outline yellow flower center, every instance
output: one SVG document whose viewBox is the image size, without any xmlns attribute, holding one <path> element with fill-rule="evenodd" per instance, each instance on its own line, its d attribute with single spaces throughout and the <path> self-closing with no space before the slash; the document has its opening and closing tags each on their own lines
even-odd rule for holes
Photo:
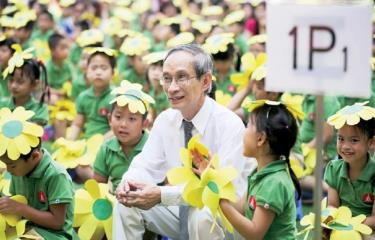
<svg viewBox="0 0 375 240">
<path fill-rule="evenodd" d="M 359 105 L 353 105 L 349 107 L 343 109 L 341 113 L 343 114 L 341 115 L 350 115 L 360 112 L 363 108 L 363 106 Z"/>
<path fill-rule="evenodd" d="M 4 124 L 2 128 L 2 131 L 5 136 L 9 138 L 14 138 L 18 136 L 22 133 L 23 127 L 22 123 L 20 121 L 14 120 L 12 121 L 10 121 Z"/>
<path fill-rule="evenodd" d="M 106 199 L 100 198 L 95 201 L 92 208 L 93 215 L 99 220 L 102 221 L 107 220 L 112 214 L 112 205 L 110 201 Z"/>
</svg>

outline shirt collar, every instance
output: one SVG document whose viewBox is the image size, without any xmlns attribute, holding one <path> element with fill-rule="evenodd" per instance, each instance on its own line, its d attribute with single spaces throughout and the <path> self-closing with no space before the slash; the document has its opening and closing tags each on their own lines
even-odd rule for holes
<svg viewBox="0 0 375 240">
<path fill-rule="evenodd" d="M 108 148 L 113 151 L 115 152 L 122 151 L 121 145 L 120 144 L 117 138 L 115 136 L 110 140 L 109 140 L 108 144 Z M 141 139 L 139 141 L 136 145 L 131 151 L 131 152 L 135 151 L 136 152 L 141 152 L 143 148 L 143 146 L 146 141 L 148 137 L 148 133 L 144 131 L 143 131 Z"/>
<path fill-rule="evenodd" d="M 206 96 L 204 102 L 202 106 L 198 112 L 194 117 L 192 120 L 194 127 L 198 132 L 200 135 L 204 135 L 205 130 L 209 120 L 211 112 L 212 112 L 214 101 L 210 97 Z M 183 117 L 180 111 L 178 115 L 177 114 L 178 121 L 180 128 L 182 125 Z"/>
<path fill-rule="evenodd" d="M 279 171 L 286 170 L 288 169 L 286 160 L 277 160 L 267 165 L 258 172 L 257 173 L 255 169 L 254 171 L 250 176 L 252 180 L 257 180 L 255 179 L 261 178 L 271 173 L 273 173 Z"/>
<path fill-rule="evenodd" d="M 30 97 L 30 99 L 22 106 L 26 109 L 32 109 L 33 107 L 36 103 L 36 101 L 32 98 L 34 97 Z M 9 104 L 8 105 L 10 109 L 15 109 L 16 107 L 14 102 L 14 98 L 10 98 L 9 100 Z"/>
<path fill-rule="evenodd" d="M 111 91 L 111 86 L 108 86 L 108 88 L 102 92 L 103 93 L 99 96 L 96 96 L 94 92 L 93 86 L 90 86 L 88 93 L 89 96 L 97 97 L 101 97 L 107 94 Z"/>
<path fill-rule="evenodd" d="M 357 179 L 358 180 L 366 182 L 370 182 L 374 176 L 375 162 L 375 160 L 370 158 L 369 159 L 366 165 L 362 170 L 361 174 L 360 175 Z M 346 178 L 349 179 L 348 170 L 348 163 L 344 162 L 343 168 L 341 169 L 340 173 L 340 177 Z M 343 159 L 342 161 L 344 161 Z"/>
<path fill-rule="evenodd" d="M 39 163 L 38 164 L 30 175 L 29 178 L 41 178 L 45 173 L 51 162 L 52 157 L 51 156 L 48 152 L 43 149 L 42 150 L 43 156 Z"/>
</svg>

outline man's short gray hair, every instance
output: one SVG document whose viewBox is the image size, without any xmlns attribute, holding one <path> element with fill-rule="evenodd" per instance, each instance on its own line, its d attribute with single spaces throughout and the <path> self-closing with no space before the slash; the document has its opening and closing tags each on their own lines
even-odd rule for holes
<svg viewBox="0 0 375 240">
<path fill-rule="evenodd" d="M 199 45 L 195 44 L 187 44 L 185 45 L 180 45 L 173 48 L 169 50 L 163 61 L 163 64 L 169 56 L 173 53 L 180 51 L 187 52 L 194 56 L 194 66 L 196 74 L 198 79 L 205 74 L 209 72 L 212 74 L 213 68 L 213 63 L 211 55 L 207 54 Z"/>
</svg>

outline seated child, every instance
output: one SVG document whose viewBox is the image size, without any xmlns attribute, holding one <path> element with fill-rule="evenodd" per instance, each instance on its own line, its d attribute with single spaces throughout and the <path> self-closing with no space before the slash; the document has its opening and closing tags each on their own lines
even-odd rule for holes
<svg viewBox="0 0 375 240">
<path fill-rule="evenodd" d="M 48 121 L 48 108 L 44 101 L 46 94 L 48 97 L 48 84 L 46 72 L 46 69 L 43 63 L 34 59 L 29 56 L 31 49 L 28 49 L 22 52 L 21 46 L 17 45 L 13 45 L 15 50 L 16 50 L 11 59 L 9 60 L 7 68 L 4 70 L 3 75 L 8 81 L 8 88 L 11 94 L 11 99 L 1 102 L 0 103 L 0 107 L 6 107 L 13 110 L 18 106 L 22 106 L 27 110 L 32 110 L 35 114 L 30 120 L 42 126 L 46 125 Z M 33 96 L 41 85 L 42 87 L 42 93 L 38 102 Z M 17 65 L 21 62 L 16 63 L 16 59 L 22 59 L 22 65 Z"/>
<path fill-rule="evenodd" d="M 7 37 L 3 35 L 1 36 L 0 37 L 0 71 L 2 72 L 7 68 L 9 59 L 11 58 L 15 50 L 11 47 L 12 45 L 16 43 L 15 40 L 11 38 L 7 38 Z M 8 89 L 8 82 L 5 78 L 4 79 L 2 73 L 0 76 L 0 101 L 4 101 L 8 99 L 9 99 L 10 95 L 11 95 L 9 90 Z"/>
<path fill-rule="evenodd" d="M 328 186 L 328 205 L 335 207 L 346 206 L 352 210 L 353 217 L 364 213 L 367 217 L 364 223 L 375 230 L 375 222 L 374 201 L 375 187 L 374 183 L 375 175 L 375 159 L 370 157 L 370 153 L 375 150 L 375 109 L 358 103 L 350 106 L 346 106 L 328 119 L 328 123 L 336 128 L 338 132 L 337 143 L 337 151 L 340 158 L 329 162 L 326 168 L 324 178 Z M 356 118 L 359 121 L 351 121 Z"/>
<path fill-rule="evenodd" d="M 299 198 L 301 194 L 301 189 L 298 181 L 293 171 L 290 166 L 289 157 L 291 150 L 296 142 L 298 130 L 296 119 L 290 111 L 291 107 L 278 102 L 263 102 L 258 100 L 249 105 L 249 109 L 252 113 L 244 135 L 244 155 L 247 157 L 252 157 L 256 158 L 258 164 L 257 169 L 248 177 L 248 190 L 238 202 L 232 205 L 227 199 L 220 199 L 220 205 L 223 213 L 236 230 L 246 239 L 263 239 L 270 240 L 281 239 L 279 240 L 295 239 L 296 227 L 296 216 L 295 193 L 296 189 Z M 207 166 L 208 162 L 194 152 L 193 163 L 199 169 L 194 172 L 201 173 Z"/>
<path fill-rule="evenodd" d="M 0 214 L 17 214 L 30 221 L 26 224 L 45 239 L 73 239 L 73 231 L 72 224 L 73 220 L 74 194 L 72 183 L 70 178 L 65 169 L 52 159 L 48 151 L 42 148 L 40 138 L 43 133 L 43 128 L 27 120 L 33 115 L 33 111 L 27 111 L 22 107 L 18 107 L 12 112 L 7 108 L 0 109 L 1 117 L 1 129 L 0 136 L 2 140 L 0 151 L 0 160 L 6 164 L 7 170 L 11 175 L 10 192 L 13 195 L 24 195 L 28 201 L 28 204 L 21 204 L 7 197 L 0 197 Z"/>
<path fill-rule="evenodd" d="M 115 99 L 111 101 L 112 107 L 109 117 L 109 123 L 114 134 L 114 136 L 104 143 L 97 154 L 94 166 L 94 179 L 99 182 L 106 183 L 110 180 L 112 184 L 112 192 L 115 192 L 117 186 L 121 181 L 123 175 L 127 170 L 132 160 L 138 153 L 142 151 L 143 146 L 147 139 L 148 135 L 143 129 L 147 126 L 147 107 L 149 103 L 153 103 L 154 101 L 150 96 L 141 91 L 141 86 L 137 84 L 132 84 L 127 81 L 123 81 L 120 87 L 113 90 L 113 92 L 118 94 Z M 138 85 L 139 88 L 133 87 Z M 132 106 L 138 106 L 135 108 Z"/>
<path fill-rule="evenodd" d="M 80 93 L 80 94 L 76 100 L 77 115 L 73 122 L 71 132 L 67 139 L 73 140 L 77 139 L 82 130 L 86 139 L 97 133 L 102 134 L 106 134 L 110 129 L 108 121 L 108 114 L 110 111 L 110 102 L 113 96 L 110 95 L 111 89 L 110 84 L 113 77 L 115 65 L 116 65 L 115 52 L 114 50 L 100 47 L 92 48 L 88 60 L 88 64 L 86 76 L 91 85 L 88 89 Z"/>
</svg>

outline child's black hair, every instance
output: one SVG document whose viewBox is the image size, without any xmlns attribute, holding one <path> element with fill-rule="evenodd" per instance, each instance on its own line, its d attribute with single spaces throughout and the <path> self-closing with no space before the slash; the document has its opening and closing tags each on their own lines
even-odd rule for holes
<svg viewBox="0 0 375 240">
<path fill-rule="evenodd" d="M 58 33 L 53 33 L 48 39 L 48 44 L 50 51 L 56 50 L 55 49 L 62 40 L 66 38 L 62 35 Z"/>
<path fill-rule="evenodd" d="M 42 15 L 46 15 L 49 19 L 50 21 L 54 22 L 54 20 L 53 16 L 47 9 L 43 9 L 40 13 L 38 17 L 40 17 Z"/>
<path fill-rule="evenodd" d="M 219 52 L 215 54 L 212 54 L 212 56 L 215 61 L 217 60 L 221 60 L 223 61 L 228 60 L 233 58 L 235 54 L 235 49 L 233 44 L 231 43 L 229 43 L 227 49 L 227 51 L 223 52 Z"/>
<path fill-rule="evenodd" d="M 21 29 L 23 29 L 30 32 L 33 30 L 34 25 L 34 21 L 29 21 L 25 26 L 20 28 Z"/>
<path fill-rule="evenodd" d="M 95 52 L 89 56 L 87 62 L 88 66 L 89 65 L 93 57 L 97 55 L 100 55 L 105 57 L 108 58 L 110 65 L 113 71 L 114 71 L 114 70 L 116 66 L 116 58 L 114 56 L 110 56 L 102 52 Z"/>
<path fill-rule="evenodd" d="M 13 54 L 15 51 L 16 50 L 12 48 L 12 45 L 16 43 L 18 43 L 12 38 L 6 38 L 5 40 L 1 41 L 0 42 L 0 47 L 3 46 L 9 47 L 8 48 L 11 52 L 12 56 Z"/>
<path fill-rule="evenodd" d="M 298 128 L 296 120 L 293 115 L 289 112 L 285 106 L 280 104 L 276 106 L 264 105 L 260 107 L 255 109 L 252 113 L 253 120 L 255 119 L 256 126 L 257 132 L 265 132 L 267 139 L 271 152 L 271 154 L 280 157 L 280 158 L 285 157 L 293 183 L 297 191 L 298 195 L 298 200 L 301 196 L 301 188 L 298 180 L 290 165 L 289 157 L 291 150 L 295 144 L 297 137 L 298 132 Z"/>
<path fill-rule="evenodd" d="M 42 84 L 42 93 L 39 102 L 41 107 L 43 105 L 45 98 L 49 99 L 50 95 L 48 84 L 47 71 L 45 66 L 42 61 L 33 59 L 26 59 L 24 63 L 19 69 L 21 69 L 21 77 L 26 76 L 31 80 L 31 84 L 37 84 L 36 80 L 41 80 Z M 10 77 L 13 77 L 15 70 L 14 72 L 10 74 Z"/>
<path fill-rule="evenodd" d="M 39 144 L 35 147 L 31 147 L 31 149 L 29 153 L 25 154 L 21 154 L 19 158 L 19 159 L 23 159 L 26 163 L 35 149 L 36 149 L 40 150 L 41 148 L 41 138 L 39 138 Z"/>
<path fill-rule="evenodd" d="M 81 32 L 82 31 L 90 29 L 90 23 L 86 20 L 80 20 L 78 21 L 74 24 L 75 26 L 80 28 Z"/>
<path fill-rule="evenodd" d="M 361 119 L 359 123 L 353 126 L 359 129 L 362 133 L 366 135 L 366 137 L 370 139 L 374 137 L 375 137 L 375 118 L 370 118 L 372 119 L 366 120 Z"/>
</svg>

